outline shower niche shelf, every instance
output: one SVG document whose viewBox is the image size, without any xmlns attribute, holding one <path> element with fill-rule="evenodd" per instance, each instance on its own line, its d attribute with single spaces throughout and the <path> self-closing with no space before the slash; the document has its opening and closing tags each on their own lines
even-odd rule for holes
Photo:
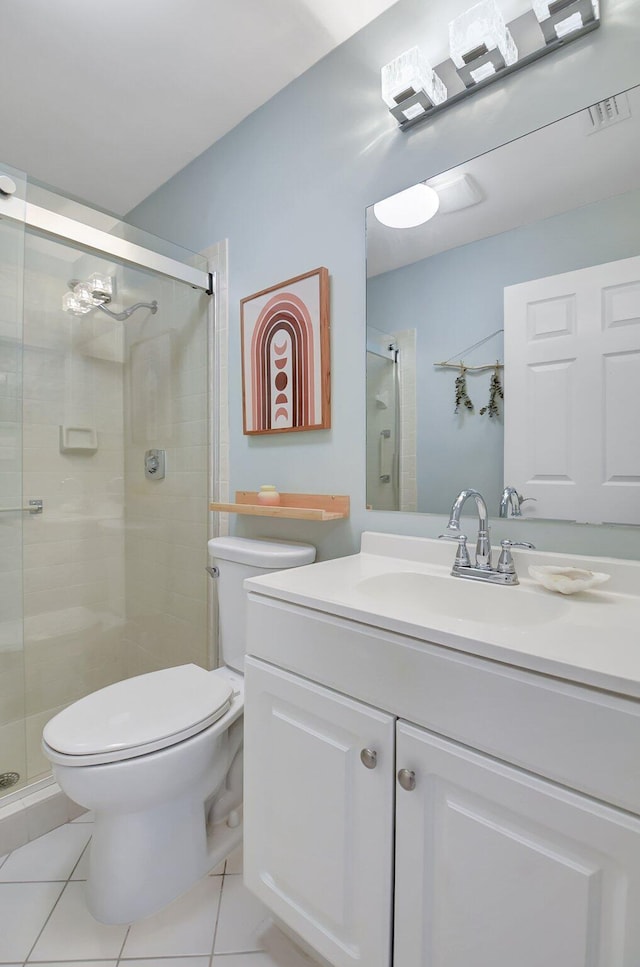
<svg viewBox="0 0 640 967">
<path fill-rule="evenodd" d="M 98 440 L 96 428 L 92 427 L 61 425 L 59 427 L 59 449 L 61 454 L 87 454 L 91 455 L 97 452 L 98 448 Z"/>
<path fill-rule="evenodd" d="M 258 504 L 257 492 L 243 491 L 236 491 L 234 503 L 226 503 L 214 502 L 209 505 L 211 511 L 277 518 L 283 518 L 316 521 L 328 521 L 348 518 L 350 510 L 350 497 L 342 495 L 281 493 L 281 504 L 273 506 Z"/>
</svg>

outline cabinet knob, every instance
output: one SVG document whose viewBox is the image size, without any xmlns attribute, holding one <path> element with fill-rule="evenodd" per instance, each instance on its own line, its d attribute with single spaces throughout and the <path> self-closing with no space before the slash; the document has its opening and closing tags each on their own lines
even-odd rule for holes
<svg viewBox="0 0 640 967">
<path fill-rule="evenodd" d="M 400 769 L 397 775 L 398 782 L 403 789 L 407 791 L 411 791 L 415 789 L 416 783 L 415 772 L 407 769 Z"/>
<path fill-rule="evenodd" d="M 365 748 L 361 750 L 360 757 L 362 764 L 368 769 L 374 769 L 377 764 L 377 751 Z"/>
</svg>

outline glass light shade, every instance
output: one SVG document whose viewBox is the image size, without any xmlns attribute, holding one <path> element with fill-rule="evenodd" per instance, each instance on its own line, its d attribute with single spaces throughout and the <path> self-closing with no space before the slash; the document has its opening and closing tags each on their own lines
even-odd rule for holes
<svg viewBox="0 0 640 967">
<path fill-rule="evenodd" d="M 555 31 L 558 38 L 565 36 L 576 30 L 581 29 L 584 25 L 582 16 L 579 11 L 569 12 L 568 10 L 566 18 L 558 21 L 555 25 Z M 532 4 L 534 12 L 539 22 L 546 20 L 551 16 L 550 6 L 554 0 L 533 0 Z M 595 18 L 599 19 L 599 0 L 591 0 L 591 4 Z"/>
<path fill-rule="evenodd" d="M 83 315 L 89 311 L 91 307 L 86 307 L 80 304 L 74 292 L 71 291 L 64 294 L 62 300 L 62 309 L 65 311 L 70 312 L 76 315 Z"/>
<path fill-rule="evenodd" d="M 390 108 L 395 108 L 404 100 L 421 91 L 425 93 L 433 105 L 441 103 L 447 99 L 447 88 L 425 59 L 417 46 L 406 51 L 381 69 L 382 98 Z M 408 120 L 426 111 L 419 103 L 407 109 L 404 113 Z"/>
<path fill-rule="evenodd" d="M 376 219 L 387 227 L 396 228 L 410 228 L 424 223 L 431 219 L 437 212 L 439 207 L 439 197 L 436 191 L 431 187 L 421 183 L 393 195 L 377 203 L 373 207 Z"/>
<path fill-rule="evenodd" d="M 96 303 L 93 297 L 91 289 L 87 282 L 78 282 L 73 289 L 73 293 L 79 306 L 87 311 L 94 307 Z"/>
<path fill-rule="evenodd" d="M 95 273 L 88 278 L 88 284 L 94 299 L 101 301 L 108 297 L 109 299 L 113 294 L 113 286 L 111 277 L 97 273 Z"/>
<path fill-rule="evenodd" d="M 494 0 L 483 0 L 449 23 L 449 42 L 451 58 L 458 69 L 466 66 L 465 57 L 483 46 L 489 51 L 499 50 L 507 67 L 518 60 L 518 51 L 512 36 L 506 25 L 502 14 Z M 472 72 L 473 79 L 478 81 L 496 70 L 489 63 L 477 72 Z"/>
</svg>

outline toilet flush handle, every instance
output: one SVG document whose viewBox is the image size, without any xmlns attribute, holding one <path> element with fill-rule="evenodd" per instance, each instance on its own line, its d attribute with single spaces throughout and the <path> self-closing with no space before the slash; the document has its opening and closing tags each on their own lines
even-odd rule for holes
<svg viewBox="0 0 640 967">
<path fill-rule="evenodd" d="M 206 570 L 210 575 L 213 578 L 218 578 L 219 576 L 219 571 L 218 567 L 214 566 L 206 566 Z"/>
</svg>

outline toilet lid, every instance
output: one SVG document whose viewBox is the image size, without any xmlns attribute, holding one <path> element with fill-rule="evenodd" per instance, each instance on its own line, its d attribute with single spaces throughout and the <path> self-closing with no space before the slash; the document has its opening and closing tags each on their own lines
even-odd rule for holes
<svg viewBox="0 0 640 967">
<path fill-rule="evenodd" d="M 92 756 L 106 754 L 120 759 L 125 751 L 157 749 L 171 745 L 201 731 L 225 714 L 231 704 L 233 690 L 229 681 L 191 663 L 145 674 L 110 685 L 77 701 L 48 722 L 43 733 L 44 742 L 52 749 L 69 756 Z"/>
</svg>

